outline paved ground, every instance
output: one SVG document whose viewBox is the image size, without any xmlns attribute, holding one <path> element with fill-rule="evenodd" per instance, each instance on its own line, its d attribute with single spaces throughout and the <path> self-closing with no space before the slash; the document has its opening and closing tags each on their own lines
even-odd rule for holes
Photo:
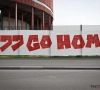
<svg viewBox="0 0 100 90">
<path fill-rule="evenodd" d="M 85 70 L 87 69 L 79 70 L 73 70 L 75 69 L 68 70 L 64 69 L 66 70 L 49 70 L 44 69 L 38 70 L 26 70 L 20 69 L 14 70 L 10 69 L 10 70 L 5 69 L 1 69 L 0 72 L 0 90 L 99 90 L 100 88 L 100 69 L 96 70 Z M 4 66 L 10 67 L 14 66 L 15 67 L 63 67 L 84 68 L 82 67 L 89 68 L 100 68 L 100 59 L 98 58 L 68 58 L 64 59 L 58 58 L 51 58 L 39 59 L 34 58 L 36 59 L 0 59 L 0 67 L 6 67 Z"/>
<path fill-rule="evenodd" d="M 100 71 L 98 70 L 93 70 L 89 71 L 87 70 L 83 71 L 79 70 L 78 71 L 76 70 L 56 70 L 58 71 L 54 70 L 0 70 L 0 90 L 99 90 L 100 88 Z"/>
<path fill-rule="evenodd" d="M 19 66 L 17 67 L 22 66 L 20 67 L 25 66 L 27 66 L 32 67 L 30 66 L 37 67 L 71 67 L 76 68 L 74 67 L 81 68 L 85 68 L 83 67 L 92 68 L 100 68 L 100 58 L 62 58 L 64 59 L 60 58 L 46 58 L 42 59 L 44 58 L 40 59 L 38 58 L 32 59 L 28 59 L 24 58 L 26 59 L 0 59 L 0 67 L 5 66 Z"/>
</svg>

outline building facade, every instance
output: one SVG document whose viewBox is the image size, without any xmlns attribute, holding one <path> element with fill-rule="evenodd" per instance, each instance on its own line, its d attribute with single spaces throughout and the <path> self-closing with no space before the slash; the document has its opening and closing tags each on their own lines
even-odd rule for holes
<svg viewBox="0 0 100 90">
<path fill-rule="evenodd" d="M 0 0 L 0 29 L 3 30 L 52 30 L 53 28 L 52 29 L 53 25 L 52 27 L 53 23 L 53 0 Z"/>
</svg>

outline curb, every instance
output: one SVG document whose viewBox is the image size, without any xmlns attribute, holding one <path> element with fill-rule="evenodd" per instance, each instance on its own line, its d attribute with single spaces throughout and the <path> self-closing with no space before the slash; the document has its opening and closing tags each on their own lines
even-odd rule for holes
<svg viewBox="0 0 100 90">
<path fill-rule="evenodd" d="M 1 65 L 0 70 L 100 70 L 100 67 L 93 67 L 95 68 L 89 67 L 53 67 L 39 66 L 2 66 Z"/>
</svg>

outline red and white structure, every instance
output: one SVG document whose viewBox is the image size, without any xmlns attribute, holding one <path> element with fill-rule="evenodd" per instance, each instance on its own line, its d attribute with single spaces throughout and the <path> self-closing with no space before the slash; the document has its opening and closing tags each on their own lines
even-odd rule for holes
<svg viewBox="0 0 100 90">
<path fill-rule="evenodd" d="M 0 16 L 0 29 L 3 30 L 50 30 L 52 29 L 53 19 L 53 0 L 0 0 L 0 11 L 1 9 Z"/>
</svg>

